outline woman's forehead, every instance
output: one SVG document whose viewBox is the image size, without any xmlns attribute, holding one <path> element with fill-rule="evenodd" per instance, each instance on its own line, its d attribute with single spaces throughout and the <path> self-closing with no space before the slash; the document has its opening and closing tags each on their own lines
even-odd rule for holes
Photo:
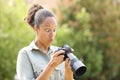
<svg viewBox="0 0 120 80">
<path fill-rule="evenodd" d="M 42 26 L 50 27 L 51 26 L 57 26 L 57 23 L 55 18 L 53 17 L 47 17 L 43 22 L 41 25 Z"/>
</svg>

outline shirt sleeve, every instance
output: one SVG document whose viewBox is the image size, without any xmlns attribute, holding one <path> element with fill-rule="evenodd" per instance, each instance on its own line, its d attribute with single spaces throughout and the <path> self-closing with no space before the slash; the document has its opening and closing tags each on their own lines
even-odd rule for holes
<svg viewBox="0 0 120 80">
<path fill-rule="evenodd" d="M 17 67 L 16 67 L 18 79 L 21 80 L 35 80 L 33 72 L 32 66 L 30 62 L 28 55 L 27 57 L 27 52 L 23 49 L 21 50 L 20 50 L 18 55 L 17 62 Z"/>
</svg>

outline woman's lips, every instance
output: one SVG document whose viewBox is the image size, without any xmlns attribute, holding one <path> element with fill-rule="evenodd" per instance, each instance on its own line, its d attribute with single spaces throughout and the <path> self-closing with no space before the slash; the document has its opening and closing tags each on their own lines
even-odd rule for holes
<svg viewBox="0 0 120 80">
<path fill-rule="evenodd" d="M 53 41 L 53 39 L 50 39 L 50 41 Z"/>
</svg>

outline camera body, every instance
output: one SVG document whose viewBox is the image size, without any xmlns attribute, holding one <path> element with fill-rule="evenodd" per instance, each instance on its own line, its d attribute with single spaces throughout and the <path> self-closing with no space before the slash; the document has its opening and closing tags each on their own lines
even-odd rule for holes
<svg viewBox="0 0 120 80">
<path fill-rule="evenodd" d="M 73 54 L 74 50 L 68 45 L 65 45 L 58 49 L 59 50 L 64 50 L 65 52 L 64 56 L 64 60 L 67 58 L 69 58 L 71 62 L 70 67 L 71 65 L 72 70 L 74 73 L 75 74 L 78 76 L 79 76 L 83 75 L 86 71 L 87 68 L 86 67 L 82 62 L 83 61 L 81 61 Z"/>
</svg>

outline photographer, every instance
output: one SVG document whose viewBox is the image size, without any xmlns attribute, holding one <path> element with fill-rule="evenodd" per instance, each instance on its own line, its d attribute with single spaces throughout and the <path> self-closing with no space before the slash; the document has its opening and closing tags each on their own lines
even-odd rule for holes
<svg viewBox="0 0 120 80">
<path fill-rule="evenodd" d="M 25 19 L 26 21 L 31 27 L 34 30 L 35 34 L 35 39 L 27 46 L 21 49 L 19 52 L 17 60 L 17 65 L 16 70 L 17 68 L 17 73 L 19 80 L 73 80 L 73 73 L 71 69 L 70 62 L 68 58 L 64 60 L 64 55 L 59 55 L 62 54 L 60 53 L 65 54 L 65 51 L 63 50 L 55 51 L 58 50 L 58 47 L 54 46 L 51 45 L 54 39 L 56 34 L 57 22 L 54 14 L 48 10 L 43 8 L 42 6 L 38 4 L 34 4 L 28 11 L 28 13 Z"/>
</svg>

